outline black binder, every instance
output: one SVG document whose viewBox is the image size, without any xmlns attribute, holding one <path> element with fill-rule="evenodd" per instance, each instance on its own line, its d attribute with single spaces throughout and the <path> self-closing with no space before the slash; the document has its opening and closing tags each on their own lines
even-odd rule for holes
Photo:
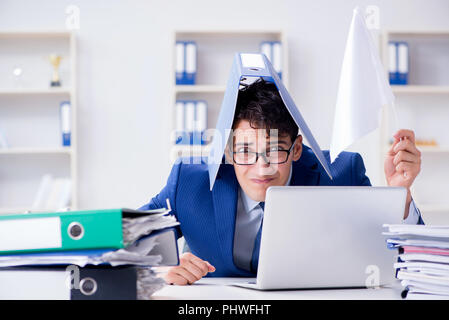
<svg viewBox="0 0 449 320">
<path fill-rule="evenodd" d="M 79 287 L 78 289 L 74 288 L 71 289 L 71 300 L 137 300 L 137 269 L 134 267 L 86 267 L 84 268 L 80 268 Z"/>
<path fill-rule="evenodd" d="M 44 271 L 49 273 L 48 281 L 53 282 L 46 287 L 45 284 L 29 281 L 29 276 L 27 281 L 16 282 L 13 289 L 21 294 L 15 296 L 13 299 L 43 299 L 38 295 L 32 296 L 28 293 L 47 289 L 55 286 L 59 287 L 65 294 L 61 296 L 55 296 L 54 299 L 65 299 L 69 296 L 71 300 L 137 300 L 137 267 L 133 266 L 112 267 L 110 266 L 89 266 L 83 267 L 69 266 L 68 271 L 66 266 L 27 266 L 25 267 L 16 267 L 0 268 L 0 276 L 8 277 L 13 272 L 21 272 L 31 274 Z M 4 298 L 8 299 L 8 291 L 12 288 L 0 288 L 0 298 Z M 51 277 L 57 273 L 66 275 Z M 40 287 L 36 291 L 36 285 Z M 64 278 L 63 284 L 60 279 Z"/>
</svg>

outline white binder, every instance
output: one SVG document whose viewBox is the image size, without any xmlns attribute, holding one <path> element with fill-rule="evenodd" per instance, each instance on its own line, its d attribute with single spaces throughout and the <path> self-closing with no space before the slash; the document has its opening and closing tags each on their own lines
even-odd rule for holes
<svg viewBox="0 0 449 320">
<path fill-rule="evenodd" d="M 184 59 L 185 53 L 184 54 L 185 50 L 184 42 L 176 42 L 176 51 L 175 49 L 176 55 L 175 67 L 176 77 L 176 84 L 183 84 L 185 68 L 185 57 Z"/>
</svg>

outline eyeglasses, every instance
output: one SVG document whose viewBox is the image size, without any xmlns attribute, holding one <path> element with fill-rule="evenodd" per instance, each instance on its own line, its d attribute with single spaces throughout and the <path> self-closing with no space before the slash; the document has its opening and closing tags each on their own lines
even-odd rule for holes
<svg viewBox="0 0 449 320">
<path fill-rule="evenodd" d="M 267 150 L 264 152 L 259 153 L 257 152 L 247 150 L 235 152 L 233 152 L 233 159 L 236 164 L 243 165 L 250 165 L 255 164 L 260 156 L 262 156 L 264 160 L 268 164 L 280 164 L 285 163 L 288 159 L 290 153 L 295 143 L 295 141 L 288 150 Z"/>
</svg>

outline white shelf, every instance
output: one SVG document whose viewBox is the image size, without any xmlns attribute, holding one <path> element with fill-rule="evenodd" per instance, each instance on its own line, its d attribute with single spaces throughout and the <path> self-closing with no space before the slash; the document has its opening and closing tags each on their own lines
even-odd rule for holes
<svg viewBox="0 0 449 320">
<path fill-rule="evenodd" d="M 4 208 L 0 208 L 0 215 L 9 214 L 20 213 L 24 213 L 32 210 L 29 209 L 31 208 L 21 207 L 10 207 L 12 208 L 2 207 Z"/>
<path fill-rule="evenodd" d="M 11 208 L 6 207 L 0 208 L 0 215 L 10 214 L 29 213 L 36 213 L 45 212 L 43 213 L 50 212 L 55 212 L 58 210 L 50 209 L 35 209 L 30 206 L 28 207 L 9 207 Z"/>
<path fill-rule="evenodd" d="M 449 30 L 386 30 L 385 33 L 390 35 L 388 36 L 393 37 L 398 37 L 396 36 L 405 37 L 434 37 L 449 36 Z"/>
<path fill-rule="evenodd" d="M 422 154 L 428 154 L 426 153 L 433 154 L 442 154 L 449 153 L 449 147 L 430 147 L 417 145 L 417 147 Z M 391 145 L 386 145 L 383 150 L 384 153 L 387 153 L 391 147 Z"/>
<path fill-rule="evenodd" d="M 61 147 L 59 148 L 10 148 L 0 149 L 0 155 L 19 155 L 44 154 L 48 155 L 55 154 L 65 154 L 69 155 L 72 153 L 72 149 L 68 147 L 64 148 L 65 147 Z"/>
<path fill-rule="evenodd" d="M 449 147 L 429 147 L 419 146 L 418 144 L 417 148 L 423 153 L 449 153 Z"/>
<path fill-rule="evenodd" d="M 27 207 L 15 206 L 22 199 L 32 200 L 37 190 L 37 181 L 43 174 L 52 174 L 69 178 L 71 182 L 71 193 L 70 202 L 73 207 L 78 207 L 77 132 L 77 41 L 75 33 L 61 28 L 61 30 L 43 30 L 39 31 L 23 30 L 0 30 L 0 53 L 6 60 L 6 65 L 12 64 L 18 56 L 29 64 L 26 69 L 38 74 L 51 71 L 51 65 L 44 60 L 48 52 L 56 52 L 64 57 L 61 69 L 61 74 L 63 81 L 63 87 L 50 87 L 50 78 L 45 76 L 39 77 L 28 77 L 22 87 L 16 87 L 5 81 L 0 86 L 0 99 L 12 98 L 9 102 L 0 104 L 2 114 L 12 117 L 3 119 L 7 125 L 3 130 L 5 135 L 18 138 L 9 141 L 21 141 L 13 145 L 21 145 L 25 147 L 13 147 L 0 149 L 0 158 L 6 160 L 5 164 L 16 170 L 20 170 L 21 175 L 9 174 L 2 182 L 2 188 L 10 187 L 8 197 L 1 197 L 0 213 L 11 213 L 24 212 L 31 209 L 31 204 Z M 70 100 L 71 108 L 71 147 L 61 147 L 55 140 L 54 134 L 60 134 L 52 129 L 58 128 L 60 117 L 56 108 L 62 100 Z M 26 147 L 25 133 L 19 130 L 27 123 L 35 125 L 38 130 L 44 130 L 42 143 L 38 138 L 30 140 L 30 147 Z M 45 107 L 40 118 L 41 106 L 54 105 L 52 110 Z M 35 129 L 31 128 L 27 135 L 32 135 Z M 23 110 L 16 110 L 23 106 Z M 4 171 L 8 170 L 5 166 Z"/>
<path fill-rule="evenodd" d="M 56 94 L 58 95 L 63 94 L 70 95 L 71 93 L 71 89 L 62 87 L 63 88 L 16 88 L 4 89 L 0 89 L 0 95 L 51 95 Z"/>
<path fill-rule="evenodd" d="M 4 208 L 0 208 L 0 215 L 9 214 L 15 214 L 29 212 L 33 212 L 31 209 L 31 207 L 12 207 L 10 208 L 6 207 L 2 207 Z"/>
<path fill-rule="evenodd" d="M 217 85 L 177 85 L 175 88 L 175 92 L 178 93 L 224 93 L 226 88 L 225 86 Z"/>
<path fill-rule="evenodd" d="M 283 30 L 277 29 L 270 29 L 264 30 L 258 29 L 252 30 L 248 30 L 234 29 L 236 30 L 228 29 L 215 29 L 206 28 L 208 29 L 186 30 L 176 30 L 175 33 L 180 37 L 196 38 L 207 37 L 247 37 L 264 36 L 268 35 L 272 37 L 278 38 L 280 41 Z"/>
<path fill-rule="evenodd" d="M 427 204 L 429 205 L 417 205 L 420 210 L 421 211 L 425 213 L 434 213 L 445 212 L 449 212 L 449 204 L 445 205 L 431 205 Z"/>
<path fill-rule="evenodd" d="M 73 34 L 69 31 L 50 30 L 34 31 L 26 31 L 12 30 L 8 31 L 4 30 L 0 32 L 0 38 L 14 38 L 12 39 L 21 38 L 70 38 Z"/>
<path fill-rule="evenodd" d="M 211 149 L 211 144 L 207 144 L 209 145 L 174 145 L 172 148 L 172 153 L 176 154 L 178 156 L 202 156 L 207 157 Z"/>
<path fill-rule="evenodd" d="M 391 85 L 393 93 L 398 94 L 449 94 L 449 86 L 436 86 L 416 85 Z"/>
</svg>

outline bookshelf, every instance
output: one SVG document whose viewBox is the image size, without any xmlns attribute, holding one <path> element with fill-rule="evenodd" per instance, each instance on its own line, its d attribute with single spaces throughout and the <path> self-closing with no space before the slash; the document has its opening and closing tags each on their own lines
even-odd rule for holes
<svg viewBox="0 0 449 320">
<path fill-rule="evenodd" d="M 264 41 L 280 41 L 282 45 L 282 80 L 288 88 L 288 51 L 286 34 L 281 30 L 175 30 L 172 35 L 172 65 L 170 69 L 172 73 L 170 88 L 170 94 L 172 98 L 172 122 L 171 126 L 173 134 L 170 140 L 172 147 L 170 156 L 172 161 L 181 156 L 207 156 L 211 145 L 175 145 L 174 140 L 174 135 L 176 120 L 175 104 L 177 100 L 205 100 L 208 104 L 207 127 L 211 129 L 215 127 L 225 90 L 226 84 L 233 61 L 235 52 L 247 52 L 251 53 L 260 52 L 260 43 Z M 175 85 L 175 41 L 195 41 L 197 45 L 197 80 L 195 85 Z"/>
<path fill-rule="evenodd" d="M 389 66 L 388 41 L 406 41 L 409 46 L 409 81 L 407 85 L 392 85 L 392 89 L 396 99 L 395 104 L 398 121 L 391 111 L 385 114 L 381 132 L 383 158 L 389 147 L 389 138 L 396 127 L 414 129 L 417 141 L 417 145 L 422 155 L 421 171 L 412 188 L 412 194 L 423 215 L 424 221 L 431 224 L 449 224 L 449 131 L 447 131 L 447 121 L 449 117 L 449 65 L 447 57 L 449 56 L 449 30 L 422 31 L 416 30 L 385 30 L 382 35 L 382 57 L 385 66 Z M 424 141 L 435 141 L 434 145 L 429 145 Z"/>
<path fill-rule="evenodd" d="M 32 206 L 43 176 L 49 174 L 56 178 L 69 179 L 71 184 L 70 201 L 70 209 L 77 208 L 78 204 L 77 149 L 77 91 L 76 87 L 77 81 L 76 73 L 77 65 L 77 43 L 75 34 L 67 31 L 0 31 L 0 129 L 9 145 L 0 149 L 0 214 L 43 210 Z M 60 129 L 60 105 L 61 101 L 70 101 L 71 107 L 70 121 L 71 133 L 71 146 L 62 147 L 62 135 Z M 48 56 L 54 53 L 64 56 L 59 67 L 62 87 L 50 87 L 52 68 Z M 18 68 L 20 73 L 15 73 Z"/>
</svg>

